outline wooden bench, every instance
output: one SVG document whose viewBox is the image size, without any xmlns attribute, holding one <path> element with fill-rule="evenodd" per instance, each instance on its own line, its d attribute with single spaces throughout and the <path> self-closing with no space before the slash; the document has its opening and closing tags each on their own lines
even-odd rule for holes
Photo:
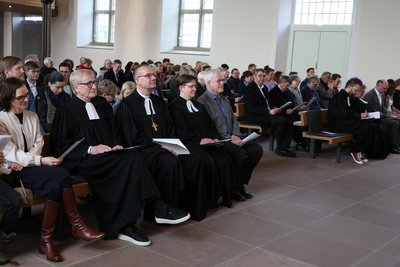
<svg viewBox="0 0 400 267">
<path fill-rule="evenodd" d="M 87 182 L 84 181 L 82 177 L 80 177 L 72 175 L 73 189 L 76 196 L 83 196 L 87 195 L 91 193 L 91 189 Z M 28 198 L 32 205 L 37 205 L 42 204 L 45 202 L 46 198 L 43 196 L 36 196 L 32 194 L 31 190 L 27 189 L 26 188 Z M 46 133 L 48 134 L 43 134 L 44 141 L 44 145 L 41 156 L 50 156 L 51 154 L 51 149 L 50 134 Z M 22 215 L 24 219 L 29 217 L 31 213 L 31 207 L 27 205 L 22 205 L 21 208 L 23 208 L 23 213 Z M 3 208 L 0 204 L 0 212 L 2 212 Z"/>
<path fill-rule="evenodd" d="M 327 141 L 329 145 L 337 144 L 336 159 L 336 163 L 341 163 L 341 150 L 343 142 L 347 142 L 354 141 L 354 138 L 352 134 L 342 134 L 344 135 L 329 137 L 331 136 L 322 136 L 310 134 L 307 130 L 301 134 L 304 137 L 310 139 L 310 145 L 309 158 L 315 158 L 316 140 L 321 141 Z M 301 121 L 295 121 L 294 124 L 296 126 L 308 126 L 307 110 L 299 112 L 300 117 Z M 323 125 L 324 124 L 325 126 L 328 122 L 328 110 L 322 110 L 321 112 Z"/>
<path fill-rule="evenodd" d="M 257 124 L 244 121 L 246 114 L 245 104 L 243 103 L 235 103 L 236 111 L 234 114 L 238 119 L 240 128 L 247 129 L 249 135 L 253 130 L 257 130 L 260 134 L 263 134 L 262 128 L 261 126 Z M 270 141 L 269 150 L 272 151 L 274 150 L 274 146 L 275 128 L 273 127 L 268 127 L 267 131 L 270 136 Z"/>
</svg>

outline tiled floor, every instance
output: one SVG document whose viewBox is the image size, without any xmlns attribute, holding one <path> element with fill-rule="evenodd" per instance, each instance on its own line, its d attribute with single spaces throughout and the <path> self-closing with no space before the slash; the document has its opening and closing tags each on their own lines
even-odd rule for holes
<svg viewBox="0 0 400 267">
<path fill-rule="evenodd" d="M 153 244 L 145 249 L 120 240 L 105 240 L 89 243 L 68 238 L 55 245 L 66 261 L 59 263 L 51 263 L 37 252 L 38 234 L 33 232 L 31 227 L 23 226 L 19 227 L 17 239 L 11 245 L 9 251 L 12 261 L 8 266 L 186 266 L 358 266 L 362 267 L 369 266 L 400 266 L 400 155 L 391 155 L 385 160 L 373 160 L 361 166 L 354 163 L 348 153 L 348 147 L 343 148 L 342 164 L 335 164 L 335 147 L 323 146 L 323 152 L 315 159 L 309 159 L 307 153 L 298 152 L 298 158 L 286 158 L 277 156 L 268 150 L 268 139 L 260 142 L 265 149 L 264 155 L 247 189 L 256 196 L 252 199 L 241 203 L 235 202 L 232 209 L 222 208 L 210 210 L 208 216 L 201 222 L 190 221 L 177 226 L 164 226 L 143 222 L 140 226 L 143 232 L 151 238 Z M 81 204 L 81 209 L 90 225 L 96 225 L 91 203 Z"/>
</svg>

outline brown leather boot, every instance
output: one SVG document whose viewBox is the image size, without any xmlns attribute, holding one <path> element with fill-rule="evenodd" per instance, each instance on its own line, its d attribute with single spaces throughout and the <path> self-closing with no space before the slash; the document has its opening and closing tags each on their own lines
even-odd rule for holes
<svg viewBox="0 0 400 267">
<path fill-rule="evenodd" d="M 72 236 L 76 239 L 81 239 L 87 241 L 94 241 L 103 238 L 105 235 L 105 233 L 96 231 L 92 229 L 86 225 L 78 211 L 74 193 L 72 188 L 68 189 L 63 188 L 63 203 L 67 217 L 72 226 L 72 232 L 71 230 Z"/>
<path fill-rule="evenodd" d="M 52 240 L 52 236 L 57 218 L 60 204 L 49 200 L 46 200 L 44 208 L 42 228 L 41 232 L 41 236 L 39 246 L 39 253 L 45 254 L 47 259 L 54 262 L 59 262 L 63 260 L 59 254 L 54 248 Z"/>
</svg>

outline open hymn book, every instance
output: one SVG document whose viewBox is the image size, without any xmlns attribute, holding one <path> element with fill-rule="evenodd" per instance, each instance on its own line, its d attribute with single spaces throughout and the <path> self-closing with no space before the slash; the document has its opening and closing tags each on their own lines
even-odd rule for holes
<svg viewBox="0 0 400 267">
<path fill-rule="evenodd" d="M 368 117 L 362 118 L 360 119 L 380 119 L 380 112 L 378 111 L 376 112 L 368 112 Z"/>
<path fill-rule="evenodd" d="M 181 155 L 189 155 L 190 153 L 189 151 L 183 143 L 177 138 L 153 138 L 153 142 L 157 143 L 163 147 L 168 148 L 174 151 L 176 154 Z"/>
</svg>

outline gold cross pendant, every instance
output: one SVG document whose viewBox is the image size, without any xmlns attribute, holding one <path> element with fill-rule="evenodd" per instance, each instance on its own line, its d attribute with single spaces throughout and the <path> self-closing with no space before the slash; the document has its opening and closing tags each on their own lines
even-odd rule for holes
<svg viewBox="0 0 400 267">
<path fill-rule="evenodd" d="M 158 132 L 157 127 L 158 125 L 154 123 L 154 122 L 153 120 L 152 126 L 156 132 L 157 130 Z"/>
</svg>

